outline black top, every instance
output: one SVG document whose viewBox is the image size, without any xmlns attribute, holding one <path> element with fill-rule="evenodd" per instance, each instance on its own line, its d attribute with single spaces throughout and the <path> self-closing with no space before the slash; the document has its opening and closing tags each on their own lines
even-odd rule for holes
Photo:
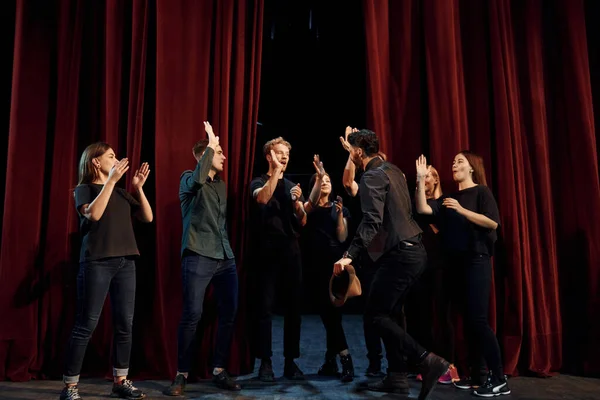
<svg viewBox="0 0 600 400">
<path fill-rule="evenodd" d="M 335 206 L 331 205 L 325 207 L 317 206 L 307 215 L 307 222 L 303 232 L 304 242 L 308 247 L 310 255 L 320 258 L 326 258 L 328 261 L 334 257 L 336 262 L 343 253 L 343 243 L 338 240 L 336 232 L 338 222 L 338 218 Z M 343 218 L 349 218 L 349 212 L 347 208 L 343 206 L 342 212 Z"/>
<path fill-rule="evenodd" d="M 227 203 L 226 183 L 216 174 L 213 180 L 209 176 L 214 156 L 214 150 L 208 146 L 193 171 L 185 171 L 181 176 L 180 181 L 179 196 L 183 221 L 183 228 L 181 254 L 187 249 L 203 256 L 220 260 L 235 258 L 228 238 L 226 221 Z"/>
<path fill-rule="evenodd" d="M 438 223 L 442 237 L 443 248 L 448 251 L 461 252 L 466 251 L 479 254 L 493 255 L 494 245 L 497 238 L 496 230 L 482 227 L 471 222 L 454 210 L 446 208 L 442 204 L 443 200 L 448 197 L 456 199 L 463 208 L 486 216 L 499 224 L 500 220 L 498 208 L 491 190 L 485 185 L 479 185 L 447 195 L 443 195 L 438 200 L 429 200 L 428 203 L 431 207 Z"/>
<path fill-rule="evenodd" d="M 260 204 L 254 199 L 252 200 L 255 232 L 262 240 L 269 242 L 278 242 L 291 239 L 296 241 L 299 236 L 299 224 L 294 212 L 293 203 L 290 192 L 296 184 L 285 178 L 279 179 L 275 190 L 270 200 L 266 205 Z M 253 197 L 254 192 L 264 186 L 269 179 L 269 175 L 265 174 L 252 180 L 250 186 L 250 195 Z M 300 201 L 304 202 L 302 195 Z"/>
<path fill-rule="evenodd" d="M 133 213 L 139 210 L 140 203 L 124 190 L 115 186 L 102 217 L 97 221 L 93 222 L 78 212 L 83 205 L 92 203 L 104 186 L 97 184 L 84 184 L 76 187 L 74 192 L 75 196 L 75 204 L 80 220 L 80 230 L 82 237 L 82 242 L 80 254 L 80 262 L 92 261 L 110 257 L 116 257 L 135 256 L 139 255 L 133 228 L 131 217 Z"/>
<path fill-rule="evenodd" d="M 422 232 L 413 218 L 411 201 L 406 181 L 400 169 L 394 165 L 375 156 L 367 165 L 360 181 L 359 192 L 363 217 L 348 252 L 351 258 L 355 259 L 359 256 L 361 249 L 367 249 L 371 258 L 375 261 L 382 255 L 397 246 L 400 242 L 414 237 Z"/>
</svg>

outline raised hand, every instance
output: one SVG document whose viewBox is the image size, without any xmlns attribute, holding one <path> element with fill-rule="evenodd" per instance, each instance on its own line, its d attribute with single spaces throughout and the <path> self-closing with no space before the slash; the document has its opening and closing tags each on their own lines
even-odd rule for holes
<svg viewBox="0 0 600 400">
<path fill-rule="evenodd" d="M 219 146 L 219 137 L 215 135 L 213 129 L 211 125 L 208 121 L 204 121 L 204 124 L 205 130 L 208 136 L 209 142 L 208 146 L 213 148 L 214 150 L 218 144 Z"/>
<path fill-rule="evenodd" d="M 274 151 L 275 150 L 270 150 L 271 159 L 270 163 L 271 169 L 279 171 L 283 168 L 283 166 L 279 161 Z"/>
<path fill-rule="evenodd" d="M 425 177 L 429 171 L 429 167 L 427 165 L 427 161 L 425 156 L 421 155 L 416 161 L 416 166 L 417 178 L 421 179 Z"/>
<path fill-rule="evenodd" d="M 124 158 L 116 163 L 111 169 L 108 176 L 108 180 L 113 182 L 114 183 L 118 182 L 121 178 L 126 172 L 129 168 L 128 162 L 129 164 L 128 158 Z"/>
<path fill-rule="evenodd" d="M 350 145 L 348 141 L 348 137 L 350 133 L 357 132 L 358 130 L 349 126 L 347 126 L 345 130 L 345 136 L 339 138 L 342 145 L 346 151 L 350 151 Z"/>
<path fill-rule="evenodd" d="M 142 163 L 139 169 L 135 171 L 135 173 L 132 179 L 132 185 L 135 189 L 139 190 L 143 186 L 146 181 L 148 177 L 150 172 L 149 165 L 147 162 L 143 162 L 145 163 Z"/>
<path fill-rule="evenodd" d="M 325 171 L 323 165 L 323 164 L 320 160 L 320 158 L 318 154 L 315 154 L 313 158 L 313 165 L 319 178 L 322 179 L 325 175 Z"/>
</svg>

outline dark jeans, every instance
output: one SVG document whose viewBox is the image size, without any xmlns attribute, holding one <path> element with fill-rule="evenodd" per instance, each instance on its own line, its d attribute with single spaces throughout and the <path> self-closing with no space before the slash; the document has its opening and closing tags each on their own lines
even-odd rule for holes
<svg viewBox="0 0 600 400">
<path fill-rule="evenodd" d="M 97 325 L 108 292 L 110 292 L 110 300 L 113 323 L 113 375 L 125 377 L 128 373 L 131 349 L 132 329 L 135 301 L 136 282 L 135 265 L 133 259 L 124 257 L 115 257 L 101 260 L 80 263 L 79 271 L 77 279 L 77 311 L 75 324 L 68 345 L 64 378 L 65 383 L 77 383 L 88 343 Z"/>
<path fill-rule="evenodd" d="M 301 310 L 302 292 L 302 268 L 299 245 L 297 240 L 273 244 L 263 244 L 257 260 L 258 327 L 257 332 L 257 350 L 256 357 L 262 359 L 272 357 L 272 315 L 276 299 L 277 291 L 280 291 L 282 303 L 285 309 L 284 320 L 284 357 L 290 359 L 298 358 L 300 353 Z"/>
<path fill-rule="evenodd" d="M 407 333 L 398 320 L 398 312 L 401 308 L 412 285 L 422 272 L 425 267 L 427 258 L 425 250 L 419 240 L 418 243 L 411 246 L 402 243 L 382 256 L 376 263 L 376 271 L 369 294 L 365 314 L 366 322 L 372 324 L 380 335 L 385 345 L 389 372 L 406 372 L 407 368 L 405 358 L 406 357 L 415 362 L 425 353 L 425 349 L 421 346 Z"/>
<path fill-rule="evenodd" d="M 469 355 L 471 374 L 477 375 L 482 369 L 482 355 L 488 367 L 498 376 L 503 376 L 500 349 L 497 338 L 490 326 L 488 320 L 490 294 L 492 278 L 491 258 L 487 255 L 458 253 L 460 254 L 450 254 L 448 258 L 452 270 L 456 275 L 454 292 L 453 296 L 459 310 L 463 315 L 465 335 L 469 348 Z"/>
<path fill-rule="evenodd" d="M 192 350 L 195 344 L 197 326 L 202 316 L 204 298 L 209 283 L 213 284 L 218 310 L 218 324 L 216 338 L 216 347 L 212 365 L 217 368 L 225 368 L 228 359 L 237 308 L 238 292 L 238 280 L 235 259 L 223 260 L 213 259 L 185 250 L 182 260 L 183 301 L 183 311 L 178 330 L 178 372 L 190 372 Z"/>
</svg>

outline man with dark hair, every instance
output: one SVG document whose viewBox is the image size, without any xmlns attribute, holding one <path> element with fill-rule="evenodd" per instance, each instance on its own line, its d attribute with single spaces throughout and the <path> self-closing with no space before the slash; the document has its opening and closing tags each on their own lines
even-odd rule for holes
<svg viewBox="0 0 600 400">
<path fill-rule="evenodd" d="M 234 255 L 229 242 L 226 227 L 227 202 L 226 197 L 226 185 L 218 174 L 223 171 L 225 158 L 219 140 L 208 122 L 203 122 L 209 139 L 197 142 L 193 148 L 193 155 L 197 162 L 195 171 L 185 171 L 181 176 L 179 194 L 183 220 L 182 253 L 183 311 L 178 330 L 178 369 L 174 381 L 163 393 L 173 396 L 183 395 L 191 365 L 191 360 L 196 334 L 197 325 L 201 318 L 204 298 L 208 285 L 212 283 L 218 303 L 218 324 L 213 362 L 213 382 L 220 388 L 236 391 L 241 390 L 240 385 L 229 376 L 225 368 L 229 353 L 237 308 L 238 294 L 238 278 Z"/>
<path fill-rule="evenodd" d="M 262 149 L 269 166 L 267 173 L 252 180 L 250 186 L 252 202 L 254 236 L 257 241 L 255 262 L 257 278 L 257 330 L 256 357 L 261 359 L 258 377 L 263 382 L 274 382 L 274 374 L 271 361 L 272 353 L 272 313 L 275 305 L 276 289 L 281 290 L 285 309 L 284 322 L 284 376 L 289 379 L 298 380 L 304 379 L 303 373 L 294 361 L 300 354 L 301 304 L 301 294 L 302 268 L 298 238 L 299 228 L 306 224 L 306 213 L 303 206 L 304 201 L 300 187 L 283 176 L 289 162 L 291 145 L 282 138 L 278 137 L 267 142 Z"/>
<path fill-rule="evenodd" d="M 363 217 L 350 246 L 342 258 L 334 264 L 334 273 L 339 275 L 347 265 L 359 256 L 361 250 L 366 249 L 375 263 L 376 270 L 368 297 L 364 318 L 378 330 L 385 344 L 388 363 L 388 374 L 382 381 L 366 384 L 368 390 L 405 394 L 409 393 L 405 356 L 419 366 L 423 379 L 419 399 L 427 399 L 439 377 L 447 371 L 450 365 L 446 360 L 424 349 L 398 324 L 396 316 L 411 286 L 423 271 L 426 265 L 427 256 L 420 237 L 422 232 L 412 217 L 411 200 L 406 182 L 400 169 L 378 156 L 379 144 L 376 134 L 365 129 L 350 133 L 348 137 L 352 162 L 364 170 L 360 183 L 359 192 Z"/>
</svg>

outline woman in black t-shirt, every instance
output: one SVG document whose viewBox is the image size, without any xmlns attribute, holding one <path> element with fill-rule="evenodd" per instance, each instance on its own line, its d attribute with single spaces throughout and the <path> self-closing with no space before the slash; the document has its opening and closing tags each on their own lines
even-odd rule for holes
<svg viewBox="0 0 600 400">
<path fill-rule="evenodd" d="M 79 182 L 74 191 L 76 209 L 79 215 L 82 240 L 77 281 L 77 312 L 75 324 L 69 340 L 64 375 L 65 386 L 60 396 L 60 400 L 71 400 L 80 399 L 77 386 L 86 348 L 99 319 L 106 296 L 110 293 L 114 335 L 113 344 L 114 382 L 111 396 L 130 399 L 141 399 L 146 396 L 127 379 L 129 367 L 136 284 L 134 258 L 139 255 L 130 216 L 134 215 L 143 222 L 151 222 L 153 218 L 152 210 L 142 188 L 150 172 L 147 162 L 143 163 L 133 176 L 132 183 L 136 198 L 115 185 L 129 168 L 128 159 L 118 160 L 108 144 L 99 142 L 88 146 L 84 151 L 79 162 Z"/>
<path fill-rule="evenodd" d="M 424 178 L 428 171 L 425 157 L 423 155 L 416 161 L 417 173 L 417 186 L 416 204 L 418 213 L 434 216 L 441 233 L 442 245 L 449 267 L 456 278 L 457 287 L 453 287 L 464 309 L 465 329 L 468 339 L 471 364 L 471 377 L 454 383 L 456 387 L 463 389 L 475 389 L 473 394 L 486 397 L 510 393 L 503 370 L 500 350 L 497 338 L 488 322 L 488 308 L 492 277 L 491 259 L 496 238 L 496 231 L 500 222 L 498 208 L 492 192 L 486 185 L 485 173 L 482 158 L 468 151 L 463 151 L 455 156 L 452 167 L 453 177 L 458 186 L 458 191 L 450 195 L 445 195 L 436 200 L 427 201 L 425 197 Z M 481 381 L 480 354 L 482 354 L 490 371 L 485 382 Z"/>
<path fill-rule="evenodd" d="M 332 273 L 332 266 L 342 255 L 344 251 L 343 244 L 348 236 L 348 225 L 349 211 L 343 206 L 341 197 L 337 197 L 336 201 L 331 201 L 332 188 L 329 176 L 323 169 L 316 155 L 315 166 L 318 172 L 311 178 L 309 185 L 312 189 L 309 199 L 304 205 L 307 215 L 307 222 L 302 233 L 306 251 L 303 256 L 314 273 L 316 284 L 316 295 L 318 299 L 319 313 L 326 331 L 327 350 L 324 363 L 317 373 L 323 376 L 339 376 L 338 367 L 336 359 L 339 353 L 342 369 L 341 378 L 342 382 L 349 382 L 353 380 L 354 374 L 353 362 L 348 350 L 348 346 L 342 324 L 342 315 L 341 308 L 333 306 L 329 297 L 329 283 Z"/>
</svg>

